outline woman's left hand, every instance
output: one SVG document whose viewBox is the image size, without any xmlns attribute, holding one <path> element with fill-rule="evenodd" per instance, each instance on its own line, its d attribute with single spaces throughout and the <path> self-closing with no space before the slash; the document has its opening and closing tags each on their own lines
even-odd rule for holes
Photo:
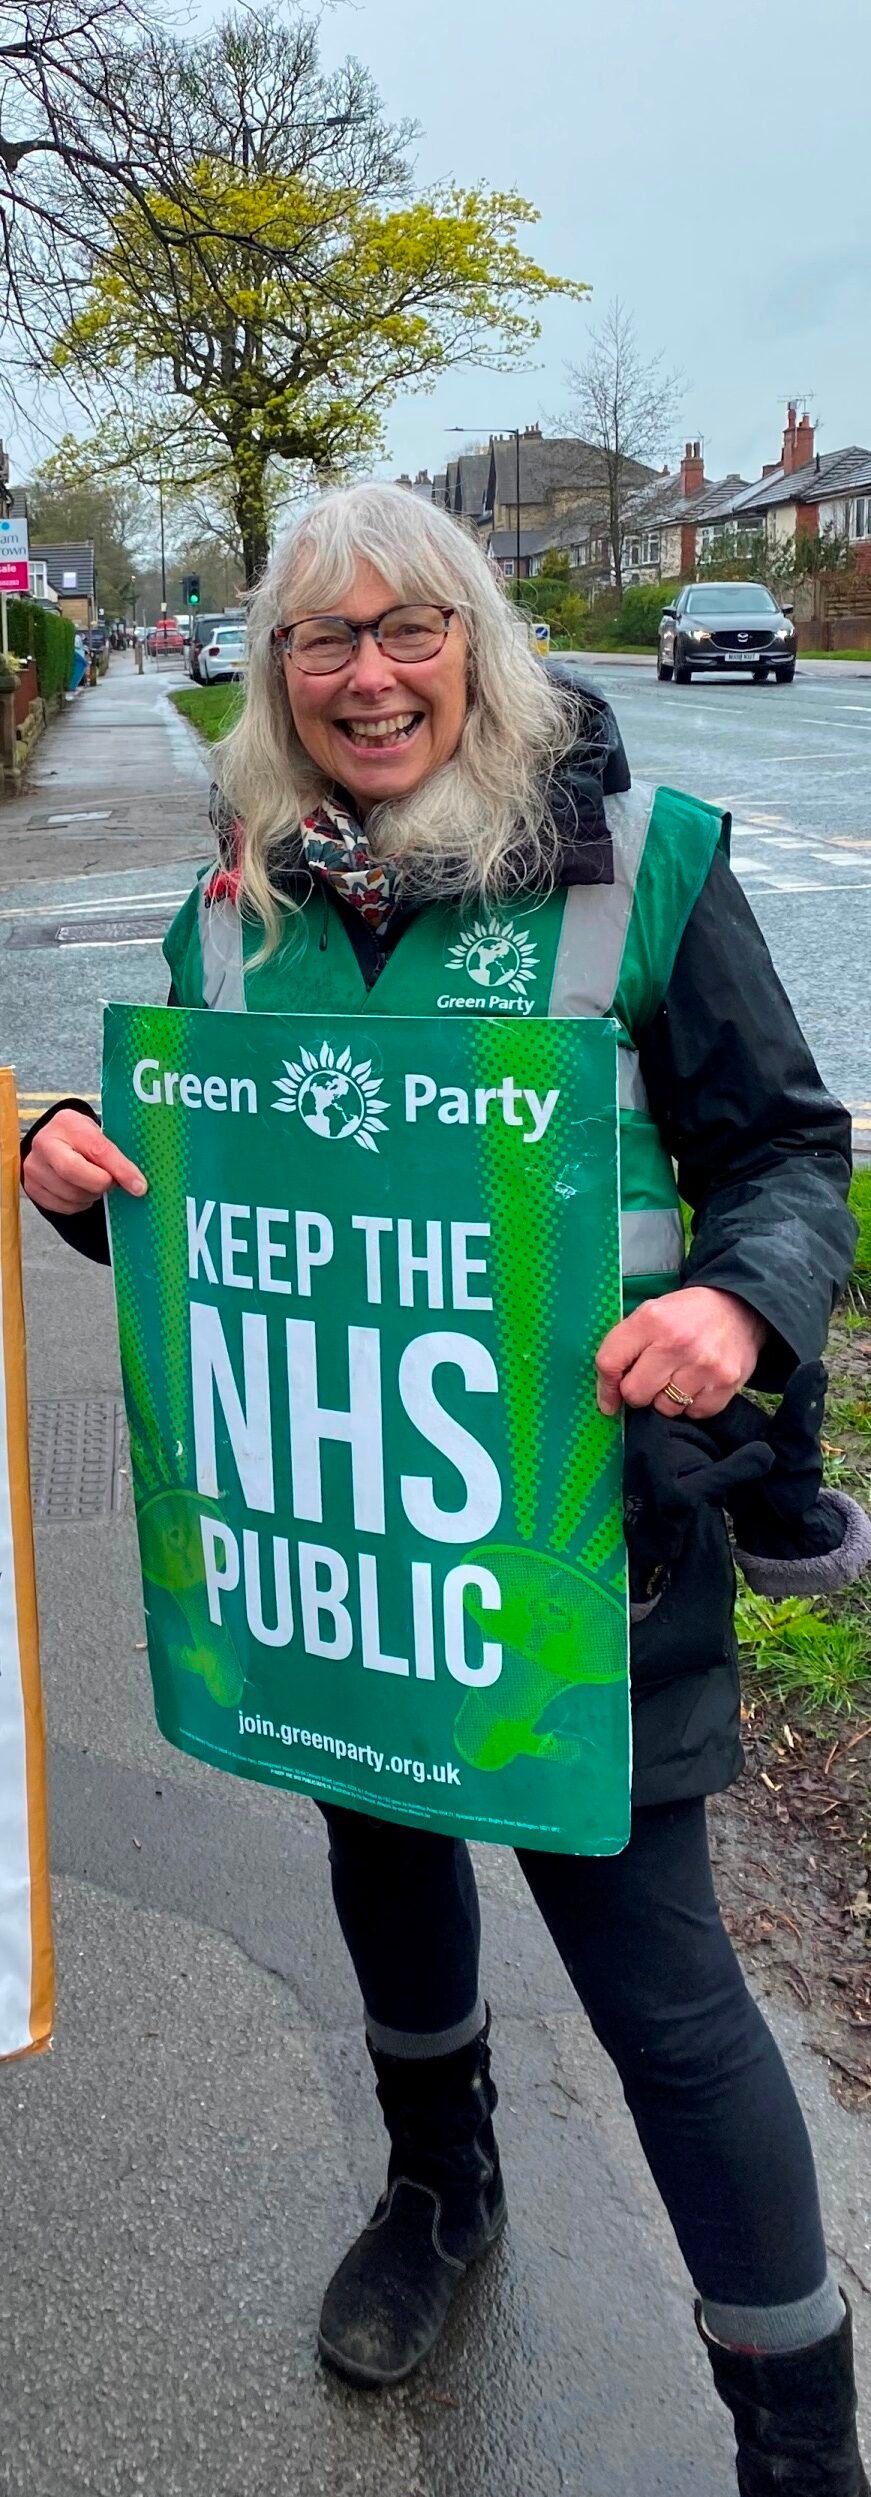
<svg viewBox="0 0 871 2497">
<path fill-rule="evenodd" d="M 767 1330 L 766 1321 L 739 1297 L 713 1288 L 687 1286 L 645 1303 L 608 1333 L 596 1354 L 598 1408 L 614 1416 L 622 1403 L 634 1407 L 653 1405 L 673 1420 L 685 1402 L 697 1420 L 719 1414 L 753 1374 Z M 680 1402 L 662 1393 L 668 1383 L 681 1391 Z"/>
</svg>

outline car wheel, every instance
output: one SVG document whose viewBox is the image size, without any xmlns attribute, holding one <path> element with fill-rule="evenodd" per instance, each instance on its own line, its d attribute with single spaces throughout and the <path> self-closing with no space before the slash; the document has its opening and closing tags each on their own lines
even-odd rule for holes
<svg viewBox="0 0 871 2497">
<path fill-rule="evenodd" d="M 794 680 L 795 672 L 795 660 L 786 666 L 779 667 L 774 671 L 777 683 L 791 684 Z"/>
<path fill-rule="evenodd" d="M 674 646 L 673 671 L 675 684 L 686 685 L 691 682 L 692 673 L 691 669 L 684 659 L 679 657 L 680 644 L 676 637 Z"/>
<path fill-rule="evenodd" d="M 657 650 L 656 675 L 659 682 L 671 682 L 673 674 L 673 667 L 671 663 L 664 661 L 661 643 Z"/>
</svg>

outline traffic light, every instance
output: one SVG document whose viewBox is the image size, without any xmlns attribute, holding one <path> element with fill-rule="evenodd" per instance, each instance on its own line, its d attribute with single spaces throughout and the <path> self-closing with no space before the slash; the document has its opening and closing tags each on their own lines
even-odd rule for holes
<svg viewBox="0 0 871 2497">
<path fill-rule="evenodd" d="M 188 603 L 191 608 L 197 607 L 200 602 L 200 577 L 197 573 L 189 576 L 188 591 Z"/>
</svg>

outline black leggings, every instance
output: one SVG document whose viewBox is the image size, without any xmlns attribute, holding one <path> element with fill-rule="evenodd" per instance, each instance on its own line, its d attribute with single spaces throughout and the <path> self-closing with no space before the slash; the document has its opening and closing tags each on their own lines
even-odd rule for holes
<svg viewBox="0 0 871 2497">
<path fill-rule="evenodd" d="M 519 1850 L 518 1862 L 598 2038 L 616 2067 L 642 2146 L 697 2291 L 717 2304 L 754 2307 L 792 2304 L 810 2295 L 826 2277 L 826 2259 L 812 2151 L 803 2118 L 781 2055 L 744 1980 L 714 1898 L 703 1799 L 635 1813 L 629 1847 L 619 1856 L 594 1860 Z M 446 2052 L 473 2034 L 480 2018 L 478 1897 L 468 1850 L 462 1842 L 329 1807 L 330 1854 L 335 1905 L 361 1988 L 372 2041 L 406 2057 Z"/>
</svg>

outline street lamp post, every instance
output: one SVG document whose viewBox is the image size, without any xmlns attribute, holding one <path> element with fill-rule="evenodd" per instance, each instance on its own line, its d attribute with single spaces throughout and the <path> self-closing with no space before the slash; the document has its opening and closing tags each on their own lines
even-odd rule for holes
<svg viewBox="0 0 871 2497">
<path fill-rule="evenodd" d="M 162 482 L 162 472 L 159 468 L 158 475 L 158 485 L 160 532 L 161 572 L 161 612 L 164 617 L 167 609 L 166 586 L 165 540 L 164 506 Z"/>
<path fill-rule="evenodd" d="M 513 439 L 515 447 L 515 576 L 518 592 L 521 574 L 521 489 L 520 485 L 521 471 L 520 448 L 522 435 L 519 427 L 503 430 L 501 439 Z M 472 428 L 455 426 L 445 430 L 452 434 L 467 434 Z"/>
</svg>

